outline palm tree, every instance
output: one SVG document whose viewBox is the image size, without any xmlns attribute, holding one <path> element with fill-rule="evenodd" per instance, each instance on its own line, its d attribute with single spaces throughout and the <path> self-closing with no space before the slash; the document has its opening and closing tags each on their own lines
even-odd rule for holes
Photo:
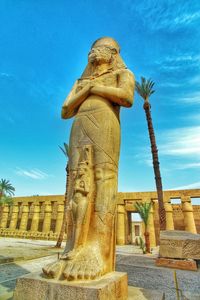
<svg viewBox="0 0 200 300">
<path fill-rule="evenodd" d="M 137 210 L 140 215 L 142 220 L 143 220 L 145 228 L 144 237 L 145 235 L 146 252 L 149 253 L 150 253 L 150 242 L 148 228 L 147 229 L 148 224 L 149 214 L 151 207 L 151 201 L 150 203 L 144 202 L 146 203 L 142 203 L 136 202 L 135 205 L 136 210 Z"/>
<path fill-rule="evenodd" d="M 151 114 L 151 106 L 149 102 L 149 99 L 151 95 L 156 91 L 153 88 L 155 83 L 150 79 L 147 80 L 143 77 L 141 77 L 141 84 L 137 82 L 136 83 L 136 90 L 140 96 L 144 99 L 144 103 L 143 107 L 145 111 L 147 122 L 151 147 L 152 157 L 153 161 L 153 165 L 155 177 L 157 192 L 158 198 L 159 212 L 159 216 L 160 230 L 165 230 L 166 228 L 166 215 L 164 207 L 163 198 L 163 194 L 162 181 L 161 177 L 159 164 L 158 153 L 154 131 Z"/>
<path fill-rule="evenodd" d="M 3 179 L 1 179 L 0 182 L 0 205 L 7 204 L 11 204 L 12 202 L 12 197 L 14 194 L 15 189 L 12 185 L 9 180 Z"/>
<path fill-rule="evenodd" d="M 59 147 L 64 154 L 67 160 L 66 169 L 65 167 L 66 173 L 66 185 L 65 194 L 64 205 L 64 209 L 63 220 L 60 232 L 56 245 L 57 248 L 60 248 L 63 240 L 64 235 L 66 228 L 66 223 L 68 228 L 68 232 L 69 230 L 69 226 L 72 225 L 68 223 L 72 220 L 70 220 L 69 207 L 68 195 L 69 183 L 69 167 L 68 163 L 69 153 L 69 148 L 68 144 L 64 143 L 64 148 L 63 148 L 59 146 Z M 68 234 L 70 234 L 69 231 Z"/>
</svg>

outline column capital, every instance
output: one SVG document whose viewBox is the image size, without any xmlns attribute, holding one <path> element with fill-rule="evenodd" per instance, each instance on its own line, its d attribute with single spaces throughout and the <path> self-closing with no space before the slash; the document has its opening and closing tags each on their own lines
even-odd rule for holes
<svg viewBox="0 0 200 300">
<path fill-rule="evenodd" d="M 125 213 L 125 205 L 117 205 L 117 212 L 120 213 Z"/>
<path fill-rule="evenodd" d="M 182 203 L 186 202 L 190 202 L 191 204 L 191 198 L 192 197 L 188 196 L 183 195 L 182 197 L 181 195 L 181 201 Z"/>
<path fill-rule="evenodd" d="M 44 211 L 46 212 L 50 212 L 48 213 L 52 212 L 52 207 L 51 202 L 45 202 L 45 206 Z"/>
<path fill-rule="evenodd" d="M 168 212 L 173 212 L 173 208 L 171 203 L 167 202 L 165 202 L 164 205 L 165 211 Z"/>
<path fill-rule="evenodd" d="M 28 203 L 24 203 L 22 206 L 22 212 L 28 213 L 29 211 L 29 207 Z"/>
<path fill-rule="evenodd" d="M 33 212 L 35 213 L 36 212 L 40 212 L 40 204 L 38 203 L 34 203 L 32 204 L 33 206 Z"/>
<path fill-rule="evenodd" d="M 9 207 L 11 207 L 7 204 L 3 204 L 2 208 L 3 206 L 3 209 L 4 212 L 9 212 Z"/>
<path fill-rule="evenodd" d="M 193 212 L 193 208 L 191 202 L 183 202 L 182 205 L 182 210 L 185 212 Z"/>
<path fill-rule="evenodd" d="M 64 203 L 58 203 L 57 208 L 57 212 L 64 212 Z"/>
</svg>

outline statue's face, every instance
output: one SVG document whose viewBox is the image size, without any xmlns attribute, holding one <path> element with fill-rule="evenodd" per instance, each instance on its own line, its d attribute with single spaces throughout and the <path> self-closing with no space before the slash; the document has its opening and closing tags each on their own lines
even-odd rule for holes
<svg viewBox="0 0 200 300">
<path fill-rule="evenodd" d="M 109 47 L 99 46 L 97 47 L 93 47 L 89 53 L 88 58 L 89 63 L 95 64 L 99 64 L 108 63 L 111 61 L 112 55 L 112 51 Z"/>
<path fill-rule="evenodd" d="M 86 174 L 87 170 L 88 169 L 84 166 L 80 165 L 78 169 L 78 175 L 82 176 L 82 175 Z"/>
</svg>

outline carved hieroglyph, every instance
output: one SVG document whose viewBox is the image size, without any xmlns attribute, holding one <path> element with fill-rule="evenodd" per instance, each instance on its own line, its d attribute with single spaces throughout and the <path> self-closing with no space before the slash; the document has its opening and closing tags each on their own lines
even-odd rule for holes
<svg viewBox="0 0 200 300">
<path fill-rule="evenodd" d="M 69 189 L 68 196 L 71 204 L 73 223 L 73 231 L 70 239 L 68 239 L 65 250 L 60 260 L 53 264 L 46 266 L 43 270 L 47 276 L 59 279 L 64 277 L 69 280 L 86 279 L 93 279 L 114 270 L 115 260 L 115 233 L 116 201 L 118 170 L 118 165 L 120 145 L 120 123 L 119 118 L 120 106 L 131 107 L 133 102 L 134 82 L 134 76 L 126 67 L 119 53 L 120 49 L 116 41 L 111 38 L 101 38 L 93 44 L 88 57 L 88 64 L 80 79 L 76 81 L 62 108 L 62 118 L 67 119 L 75 116 L 71 131 L 69 150 Z"/>
<path fill-rule="evenodd" d="M 174 230 L 172 231 L 165 231 L 161 232 L 160 237 L 160 248 L 159 253 L 160 257 L 168 258 L 189 259 L 195 259 L 199 260 L 200 258 L 200 234 L 194 234 L 189 232 L 183 231 Z"/>
</svg>

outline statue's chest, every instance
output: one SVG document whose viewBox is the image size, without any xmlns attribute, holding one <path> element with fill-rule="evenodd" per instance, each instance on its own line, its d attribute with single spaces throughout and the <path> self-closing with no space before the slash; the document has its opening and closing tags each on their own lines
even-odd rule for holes
<svg viewBox="0 0 200 300">
<path fill-rule="evenodd" d="M 107 73 L 102 75 L 95 78 L 87 79 L 82 79 L 78 81 L 78 85 L 76 89 L 76 92 L 80 91 L 82 89 L 90 82 L 91 84 L 104 86 L 117 87 L 118 85 L 118 74 L 113 72 L 114 73 Z"/>
<path fill-rule="evenodd" d="M 94 79 L 92 81 L 94 84 L 108 86 L 117 87 L 118 77 L 116 73 L 107 73 L 109 74 L 105 74 Z"/>
</svg>

